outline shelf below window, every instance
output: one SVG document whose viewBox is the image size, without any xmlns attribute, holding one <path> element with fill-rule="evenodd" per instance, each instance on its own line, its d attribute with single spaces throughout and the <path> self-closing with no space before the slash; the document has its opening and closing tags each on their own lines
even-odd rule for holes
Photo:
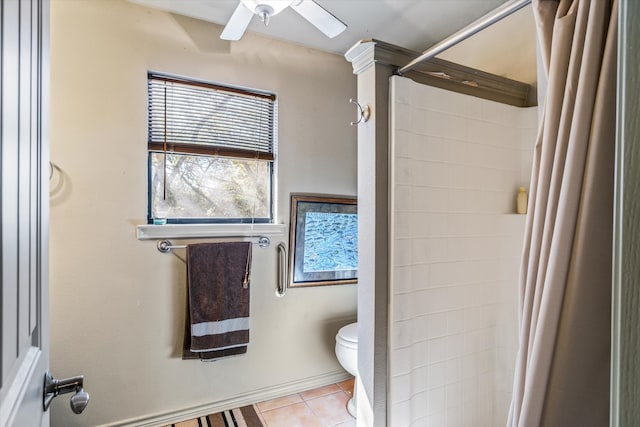
<svg viewBox="0 0 640 427">
<path fill-rule="evenodd" d="M 283 236 L 286 232 L 289 226 L 282 224 L 166 224 L 164 225 L 137 225 L 137 240 L 167 239 L 172 238 L 214 238 L 264 236 L 268 237 Z"/>
</svg>

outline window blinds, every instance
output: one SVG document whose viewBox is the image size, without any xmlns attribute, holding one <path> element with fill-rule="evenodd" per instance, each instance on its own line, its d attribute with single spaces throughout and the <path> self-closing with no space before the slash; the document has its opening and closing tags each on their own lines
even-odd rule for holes
<svg viewBox="0 0 640 427">
<path fill-rule="evenodd" d="M 274 160 L 275 108 L 276 99 L 274 94 L 258 92 L 195 81 L 154 73 L 148 73 L 148 146 L 150 151 L 157 151 L 211 155 L 269 160 Z"/>
</svg>

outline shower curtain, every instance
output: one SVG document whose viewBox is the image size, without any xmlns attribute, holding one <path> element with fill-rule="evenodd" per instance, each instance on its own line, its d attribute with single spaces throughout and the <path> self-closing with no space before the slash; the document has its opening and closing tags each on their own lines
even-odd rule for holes
<svg viewBox="0 0 640 427">
<path fill-rule="evenodd" d="M 549 79 L 542 121 L 534 152 L 534 161 L 520 281 L 520 337 L 513 396 L 508 423 L 510 427 L 553 426 L 608 426 L 609 417 L 610 315 L 614 150 L 616 98 L 617 0 L 533 0 L 544 69 Z"/>
</svg>

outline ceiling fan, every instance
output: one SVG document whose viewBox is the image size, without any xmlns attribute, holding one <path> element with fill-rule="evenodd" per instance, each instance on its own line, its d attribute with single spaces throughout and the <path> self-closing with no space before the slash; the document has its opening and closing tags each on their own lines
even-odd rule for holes
<svg viewBox="0 0 640 427">
<path fill-rule="evenodd" d="M 238 40 L 242 37 L 254 15 L 259 16 L 264 24 L 267 25 L 270 17 L 276 15 L 288 7 L 290 7 L 331 39 L 341 33 L 346 29 L 346 25 L 322 7 L 312 0 L 241 0 L 221 34 L 221 39 L 228 40 Z"/>
</svg>

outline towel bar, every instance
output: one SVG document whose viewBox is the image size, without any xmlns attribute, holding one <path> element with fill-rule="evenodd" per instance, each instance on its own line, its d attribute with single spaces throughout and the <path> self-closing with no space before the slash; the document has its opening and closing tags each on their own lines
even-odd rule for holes
<svg viewBox="0 0 640 427">
<path fill-rule="evenodd" d="M 288 280 L 287 275 L 287 256 L 286 247 L 283 242 L 279 242 L 276 247 L 278 252 L 278 278 L 276 286 L 276 294 L 278 297 L 282 297 L 286 294 Z"/>
<path fill-rule="evenodd" d="M 160 240 L 157 244 L 157 248 L 160 252 L 165 253 L 169 252 L 174 249 L 183 249 L 187 247 L 187 245 L 173 245 L 170 240 Z M 265 236 L 259 236 L 255 242 L 251 243 L 256 244 L 262 248 L 266 248 L 270 246 L 270 239 Z M 241 238 L 244 236 L 231 236 L 228 238 Z"/>
</svg>

